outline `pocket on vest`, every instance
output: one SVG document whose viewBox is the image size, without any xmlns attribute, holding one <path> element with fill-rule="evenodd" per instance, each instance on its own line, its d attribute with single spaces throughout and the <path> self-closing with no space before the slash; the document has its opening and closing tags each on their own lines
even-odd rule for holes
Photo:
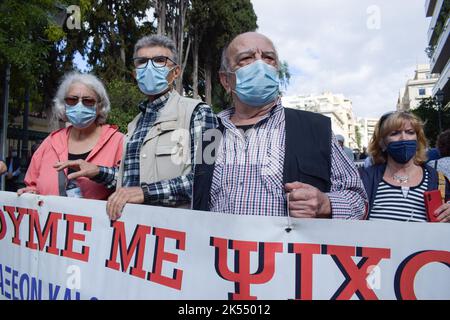
<svg viewBox="0 0 450 320">
<path fill-rule="evenodd" d="M 182 175 L 184 169 L 186 165 L 188 165 L 190 161 L 190 157 L 185 154 L 186 152 L 184 148 L 179 144 L 174 144 L 170 145 L 160 145 L 156 147 L 155 155 L 158 177 L 160 180 L 167 179 L 171 179 Z"/>
</svg>

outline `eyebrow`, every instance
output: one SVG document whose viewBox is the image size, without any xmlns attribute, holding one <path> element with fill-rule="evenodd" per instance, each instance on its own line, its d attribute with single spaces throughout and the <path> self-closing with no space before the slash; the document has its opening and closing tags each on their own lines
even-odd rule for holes
<svg viewBox="0 0 450 320">
<path fill-rule="evenodd" d="M 256 51 L 257 50 L 251 49 L 240 53 L 236 55 L 236 60 L 239 61 L 241 57 L 246 55 L 250 54 L 254 55 Z M 273 56 L 275 59 L 276 55 L 275 51 L 262 51 L 262 55 L 265 56 Z"/>
<path fill-rule="evenodd" d="M 246 55 L 250 54 L 254 55 L 256 51 L 256 50 L 251 49 L 240 53 L 236 55 L 236 60 L 238 60 L 239 61 L 241 57 Z"/>
<path fill-rule="evenodd" d="M 263 51 L 263 53 L 262 51 L 263 55 L 274 55 L 272 56 L 276 57 L 276 52 L 274 51 Z"/>
</svg>

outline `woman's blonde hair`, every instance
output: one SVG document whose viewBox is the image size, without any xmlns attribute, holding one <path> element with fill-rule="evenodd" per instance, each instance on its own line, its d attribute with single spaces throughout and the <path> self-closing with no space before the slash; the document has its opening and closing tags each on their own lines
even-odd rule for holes
<svg viewBox="0 0 450 320">
<path fill-rule="evenodd" d="M 370 142 L 368 150 L 373 160 L 373 164 L 382 164 L 387 162 L 387 155 L 386 151 L 385 138 L 393 131 L 401 129 L 405 124 L 406 122 L 410 122 L 417 136 L 417 147 L 416 154 L 414 157 L 414 161 L 416 165 L 423 165 L 427 160 L 426 152 L 427 142 L 423 127 L 423 123 L 421 119 L 409 112 L 401 111 L 393 112 L 383 115 L 378 122 L 375 128 L 374 134 Z"/>
</svg>

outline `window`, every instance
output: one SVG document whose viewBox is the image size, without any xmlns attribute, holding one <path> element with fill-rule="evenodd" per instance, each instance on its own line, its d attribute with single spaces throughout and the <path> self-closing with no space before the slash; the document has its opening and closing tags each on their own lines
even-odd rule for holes
<svg viewBox="0 0 450 320">
<path fill-rule="evenodd" d="M 424 88 L 420 88 L 419 91 L 419 95 L 422 96 L 426 95 L 426 89 Z"/>
</svg>

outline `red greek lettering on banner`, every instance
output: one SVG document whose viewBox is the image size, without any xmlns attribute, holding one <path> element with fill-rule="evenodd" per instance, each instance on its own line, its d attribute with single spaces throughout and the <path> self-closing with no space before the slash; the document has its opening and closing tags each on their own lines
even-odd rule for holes
<svg viewBox="0 0 450 320">
<path fill-rule="evenodd" d="M 110 223 L 114 230 L 110 257 L 106 262 L 106 267 L 115 270 L 122 270 L 122 272 L 127 272 L 133 256 L 135 256 L 135 261 L 134 265 L 130 270 L 131 275 L 145 280 L 146 273 L 143 268 L 146 243 L 146 239 L 151 231 L 151 226 L 137 225 L 128 247 L 127 244 L 124 222 L 118 221 Z M 119 249 L 120 251 L 120 263 L 118 262 Z"/>
<path fill-rule="evenodd" d="M 355 294 L 361 299 L 374 300 L 378 300 L 378 298 L 374 291 L 368 286 L 367 279 L 370 269 L 379 264 L 382 259 L 390 259 L 390 249 L 382 248 L 375 248 L 328 245 L 329 246 L 323 247 L 322 254 L 326 254 L 331 255 L 334 261 L 344 275 L 346 279 L 344 282 L 335 293 L 331 299 L 334 300 L 349 300 Z M 362 257 L 358 264 L 354 263 L 353 256 Z M 326 252 L 323 251 L 326 247 Z"/>
<path fill-rule="evenodd" d="M 163 262 L 166 261 L 176 263 L 178 262 L 178 255 L 164 251 L 165 245 L 167 239 L 172 239 L 176 240 L 176 249 L 185 251 L 186 233 L 182 232 L 160 228 L 154 228 L 152 234 L 156 236 L 155 251 L 154 256 L 153 269 L 151 273 L 148 273 L 148 280 L 174 289 L 181 290 L 182 285 L 183 271 L 179 269 L 174 269 L 173 273 L 173 277 L 167 277 L 162 274 Z"/>
<path fill-rule="evenodd" d="M 20 226 L 24 216 L 27 214 L 27 209 L 23 208 L 19 208 L 8 206 L 4 206 L 4 208 L 7 212 L 14 226 L 14 236 L 12 239 L 12 243 L 20 246 L 21 242 L 20 237 Z M 16 210 L 18 212 L 18 216 L 16 218 L 15 214 Z"/>
<path fill-rule="evenodd" d="M 297 243 L 293 244 L 288 244 L 288 252 L 296 254 L 295 274 L 296 284 L 295 295 L 295 299 L 300 300 L 312 300 L 313 296 L 313 256 L 316 254 L 321 254 L 321 245 L 317 244 L 308 244 Z"/>
<path fill-rule="evenodd" d="M 36 210 L 28 209 L 29 219 L 29 236 L 26 245 L 29 249 L 43 251 L 46 243 L 50 234 L 50 244 L 46 248 L 46 252 L 51 254 L 58 255 L 59 251 L 57 247 L 57 242 L 58 222 L 62 217 L 62 213 L 56 213 L 52 212 L 48 215 L 46 223 L 42 232 L 41 229 L 38 212 Z M 38 243 L 34 242 L 35 231 L 38 237 Z"/>
<path fill-rule="evenodd" d="M 7 228 L 6 221 L 4 213 L 0 207 L 0 240 L 3 240 L 6 235 Z"/>
<path fill-rule="evenodd" d="M 426 265 L 432 263 L 441 263 L 450 268 L 450 251 L 443 251 L 429 250 L 415 253 L 406 258 L 400 265 L 395 276 L 395 293 L 398 300 L 417 300 L 414 290 L 414 283 L 417 273 Z"/>
<path fill-rule="evenodd" d="M 226 239 L 210 237 L 210 245 L 215 247 L 215 265 L 216 271 L 221 278 L 235 283 L 235 293 L 229 293 L 229 300 L 256 300 L 257 296 L 252 296 L 250 290 L 251 285 L 263 284 L 268 282 L 273 278 L 275 271 L 275 253 L 281 253 L 283 250 L 283 243 L 271 243 L 230 240 Z M 259 262 L 258 269 L 254 274 L 250 273 L 250 256 L 251 252 L 258 252 L 259 256 Z M 228 248 L 234 250 L 235 255 L 235 259 L 234 263 L 235 267 L 233 272 L 228 267 Z"/>
<path fill-rule="evenodd" d="M 92 217 L 73 215 L 69 214 L 65 214 L 64 218 L 67 222 L 66 236 L 65 243 L 65 249 L 61 251 L 61 256 L 81 261 L 88 262 L 90 249 L 88 246 L 82 246 L 81 252 L 75 252 L 73 249 L 74 242 L 77 241 L 84 242 L 86 237 L 84 234 L 76 233 L 75 230 L 75 223 L 82 223 L 84 232 L 90 232 L 92 225 Z"/>
</svg>

